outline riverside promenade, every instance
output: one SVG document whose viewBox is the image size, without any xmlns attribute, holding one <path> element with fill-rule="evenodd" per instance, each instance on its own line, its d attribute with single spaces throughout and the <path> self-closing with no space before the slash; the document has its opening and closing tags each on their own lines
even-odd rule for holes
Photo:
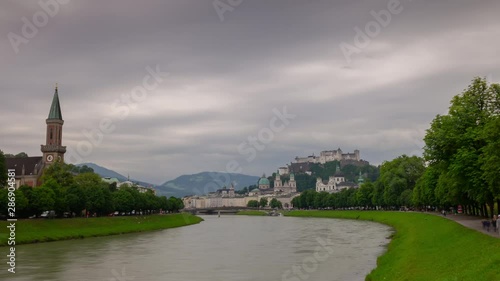
<svg viewBox="0 0 500 281">
<path fill-rule="evenodd" d="M 492 226 L 490 226 L 490 231 L 483 229 L 482 222 L 485 218 L 480 218 L 478 217 L 461 214 L 448 214 L 445 218 L 456 221 L 456 222 L 465 226 L 491 236 L 493 237 L 500 238 L 499 232 L 495 232 Z M 443 216 L 439 213 L 433 213 L 436 215 Z"/>
</svg>

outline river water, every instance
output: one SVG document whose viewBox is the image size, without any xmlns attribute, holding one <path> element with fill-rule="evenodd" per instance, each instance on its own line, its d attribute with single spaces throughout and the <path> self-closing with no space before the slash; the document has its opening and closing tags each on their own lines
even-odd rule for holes
<svg viewBox="0 0 500 281">
<path fill-rule="evenodd" d="M 307 280 L 320 281 L 347 280 L 351 281 L 362 280 L 376 265 L 376 258 L 385 251 L 391 229 L 387 226 L 370 222 L 332 219 L 277 217 L 215 216 L 204 216 L 205 221 L 197 225 L 159 231 L 27 245 L 17 245 L 16 274 L 8 273 L 5 262 L 1 267 L 0 280 L 67 280 L 143 281 L 164 280 L 187 281 L 238 281 Z M 8 249 L 3 246 L 0 250 L 3 262 Z"/>
</svg>

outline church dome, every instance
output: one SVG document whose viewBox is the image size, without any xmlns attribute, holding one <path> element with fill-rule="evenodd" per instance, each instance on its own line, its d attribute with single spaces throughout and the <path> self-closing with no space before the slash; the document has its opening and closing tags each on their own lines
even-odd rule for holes
<svg viewBox="0 0 500 281">
<path fill-rule="evenodd" d="M 268 179 L 264 177 L 262 179 L 261 177 L 258 183 L 260 185 L 270 185 L 270 183 Z"/>
</svg>

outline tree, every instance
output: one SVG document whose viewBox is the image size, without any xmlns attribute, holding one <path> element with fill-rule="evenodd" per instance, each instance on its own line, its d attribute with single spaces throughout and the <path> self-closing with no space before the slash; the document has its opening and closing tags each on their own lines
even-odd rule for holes
<svg viewBox="0 0 500 281">
<path fill-rule="evenodd" d="M 24 152 L 21 152 L 17 154 L 13 157 L 18 158 L 25 158 L 29 157 L 28 154 Z"/>
<path fill-rule="evenodd" d="M 82 212 L 85 208 L 86 204 L 86 195 L 84 190 L 81 186 L 74 185 L 67 190 L 66 195 L 66 200 L 69 211 L 77 216 L 82 214 Z"/>
<path fill-rule="evenodd" d="M 32 195 L 30 199 L 30 203 L 33 211 L 34 211 L 37 216 L 41 214 L 41 213 L 45 211 L 49 211 L 54 209 L 55 201 L 55 194 L 53 190 L 52 189 L 45 186 L 41 186 L 41 187 L 33 189 Z"/>
<path fill-rule="evenodd" d="M 384 196 L 383 198 L 384 190 L 384 186 L 382 182 L 378 180 L 374 183 L 374 187 L 372 193 L 372 204 L 373 206 L 382 207 L 386 205 L 384 201 Z"/>
<path fill-rule="evenodd" d="M 259 203 L 260 207 L 266 207 L 268 204 L 268 199 L 264 197 L 260 199 Z"/>
<path fill-rule="evenodd" d="M 146 198 L 147 203 L 147 207 L 145 209 L 148 211 L 154 210 L 155 211 L 160 209 L 161 207 L 160 201 L 158 199 L 160 198 L 156 196 L 155 195 L 152 191 L 147 191 L 149 192 L 144 193 Z M 184 206 L 181 207 L 184 208 Z"/>
<path fill-rule="evenodd" d="M 181 199 L 174 197 L 170 197 L 168 198 L 169 206 L 169 211 L 172 212 L 180 212 L 178 211 L 184 208 L 184 205 Z"/>
<path fill-rule="evenodd" d="M 32 206 L 33 196 L 33 188 L 29 186 L 25 185 L 23 185 L 19 187 L 17 191 L 21 192 L 28 202 L 28 204 L 25 208 L 24 212 L 23 212 L 22 216 L 30 216 L 34 214 L 35 214 L 35 212 Z"/>
<path fill-rule="evenodd" d="M 412 198 L 413 192 L 411 189 L 405 189 L 401 194 L 398 201 L 400 207 L 401 206 L 407 206 L 405 207 L 411 206 L 412 202 Z"/>
<path fill-rule="evenodd" d="M 281 209 L 283 208 L 281 201 L 280 201 L 275 198 L 274 198 L 272 199 L 271 199 L 270 203 L 270 207 L 274 209 L 276 208 Z"/>
<path fill-rule="evenodd" d="M 28 212 L 29 208 L 29 202 L 28 200 L 22 191 L 18 190 L 17 190 L 13 193 L 15 193 L 16 211 L 16 216 L 21 217 L 26 217 L 30 215 Z"/>
<path fill-rule="evenodd" d="M 365 183 L 357 190 L 356 195 L 356 200 L 359 205 L 360 206 L 367 207 L 371 207 L 372 205 L 372 195 L 374 188 L 374 184 L 370 182 L 366 182 L 368 183 Z"/>
<path fill-rule="evenodd" d="M 500 110 L 500 86 L 496 84 L 488 85 L 487 79 L 475 78 L 472 83 L 463 93 L 453 97 L 448 113 L 442 116 L 438 115 L 433 121 L 425 137 L 424 157 L 439 174 L 439 178 L 436 188 L 436 197 L 441 204 L 459 204 L 470 205 L 472 209 L 479 210 L 482 215 L 486 216 L 486 203 L 493 211 L 493 203 L 497 190 L 492 172 L 496 170 L 495 154 L 494 150 L 496 137 L 494 131 L 497 127 L 495 123 Z"/>
<path fill-rule="evenodd" d="M 131 212 L 134 208 L 134 199 L 132 195 L 128 190 L 122 189 L 117 191 L 112 194 L 113 202 L 116 211 L 123 212 Z"/>
<path fill-rule="evenodd" d="M 45 168 L 42 178 L 44 182 L 52 179 L 63 188 L 69 188 L 74 182 L 74 177 L 71 171 L 71 167 L 63 162 L 57 161 Z"/>
<path fill-rule="evenodd" d="M 427 167 L 424 173 L 418 180 L 413 191 L 412 202 L 413 206 L 436 206 L 437 203 L 436 198 L 436 189 L 438 181 L 440 175 L 438 170 L 433 166 Z"/>
<path fill-rule="evenodd" d="M 255 200 L 250 200 L 249 202 L 248 200 L 247 207 L 255 208 L 259 207 L 259 201 Z"/>
<path fill-rule="evenodd" d="M 0 214 L 5 215 L 7 215 L 8 201 L 9 203 L 8 196 L 8 191 L 6 188 L 2 188 L 1 190 L 0 188 Z"/>
<path fill-rule="evenodd" d="M 54 210 L 59 216 L 62 216 L 64 212 L 68 212 L 68 207 L 66 197 L 66 192 L 67 188 L 63 188 L 55 179 L 50 177 L 46 180 L 42 186 L 42 187 L 46 187 L 51 189 L 54 193 L 54 205 L 52 209 L 50 210 Z"/>
<path fill-rule="evenodd" d="M 94 213 L 98 215 L 102 215 L 105 209 L 107 209 L 105 196 L 103 187 L 94 185 L 95 186 L 90 186 L 84 189 L 85 191 L 85 196 L 87 199 L 85 207 L 88 212 L 92 215 L 94 214 Z"/>
<path fill-rule="evenodd" d="M 497 203 L 498 208 L 500 208 L 500 116 L 495 116 L 486 126 L 483 132 L 483 136 L 486 140 L 487 144 L 482 150 L 481 166 L 485 180 L 488 183 L 490 192 L 496 197 Z M 497 92 L 500 92 L 498 89 Z"/>
<path fill-rule="evenodd" d="M 397 207 L 401 206 L 400 196 L 406 189 L 413 190 L 418 180 L 424 172 L 425 168 L 423 159 L 419 157 L 415 156 L 410 157 L 405 155 L 403 155 L 391 161 L 387 161 L 383 163 L 380 169 L 380 176 L 379 180 L 384 188 L 383 198 L 385 205 Z"/>
</svg>

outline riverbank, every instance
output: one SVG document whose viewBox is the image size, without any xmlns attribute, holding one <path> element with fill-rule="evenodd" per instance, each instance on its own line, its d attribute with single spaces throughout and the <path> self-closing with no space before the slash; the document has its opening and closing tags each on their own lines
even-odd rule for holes
<svg viewBox="0 0 500 281">
<path fill-rule="evenodd" d="M 256 216 L 266 216 L 269 214 L 265 211 L 253 210 L 247 210 L 245 211 L 239 211 L 235 214 L 238 215 Z"/>
<path fill-rule="evenodd" d="M 500 276 L 500 240 L 467 228 L 453 221 L 429 214 L 404 212 L 358 211 L 293 211 L 285 214 L 286 216 L 303 217 L 313 217 L 366 220 L 382 223 L 393 227 L 396 231 L 386 253 L 379 257 L 377 261 L 377 267 L 367 276 L 366 280 L 383 280 L 387 281 L 394 280 L 481 280 L 488 281 L 499 280 Z"/>
<path fill-rule="evenodd" d="M 203 220 L 199 217 L 188 214 L 173 214 L 171 215 L 129 216 L 117 217 L 82 218 L 62 219 L 38 219 L 20 220 L 16 222 L 16 245 L 23 244 L 64 240 L 113 235 L 129 233 L 165 229 L 185 226 L 199 223 Z M 0 246 L 7 246 L 7 231 L 2 231 L 0 234 Z M 0 221 L 0 229 L 5 230 L 8 224 L 6 221 Z"/>
</svg>

